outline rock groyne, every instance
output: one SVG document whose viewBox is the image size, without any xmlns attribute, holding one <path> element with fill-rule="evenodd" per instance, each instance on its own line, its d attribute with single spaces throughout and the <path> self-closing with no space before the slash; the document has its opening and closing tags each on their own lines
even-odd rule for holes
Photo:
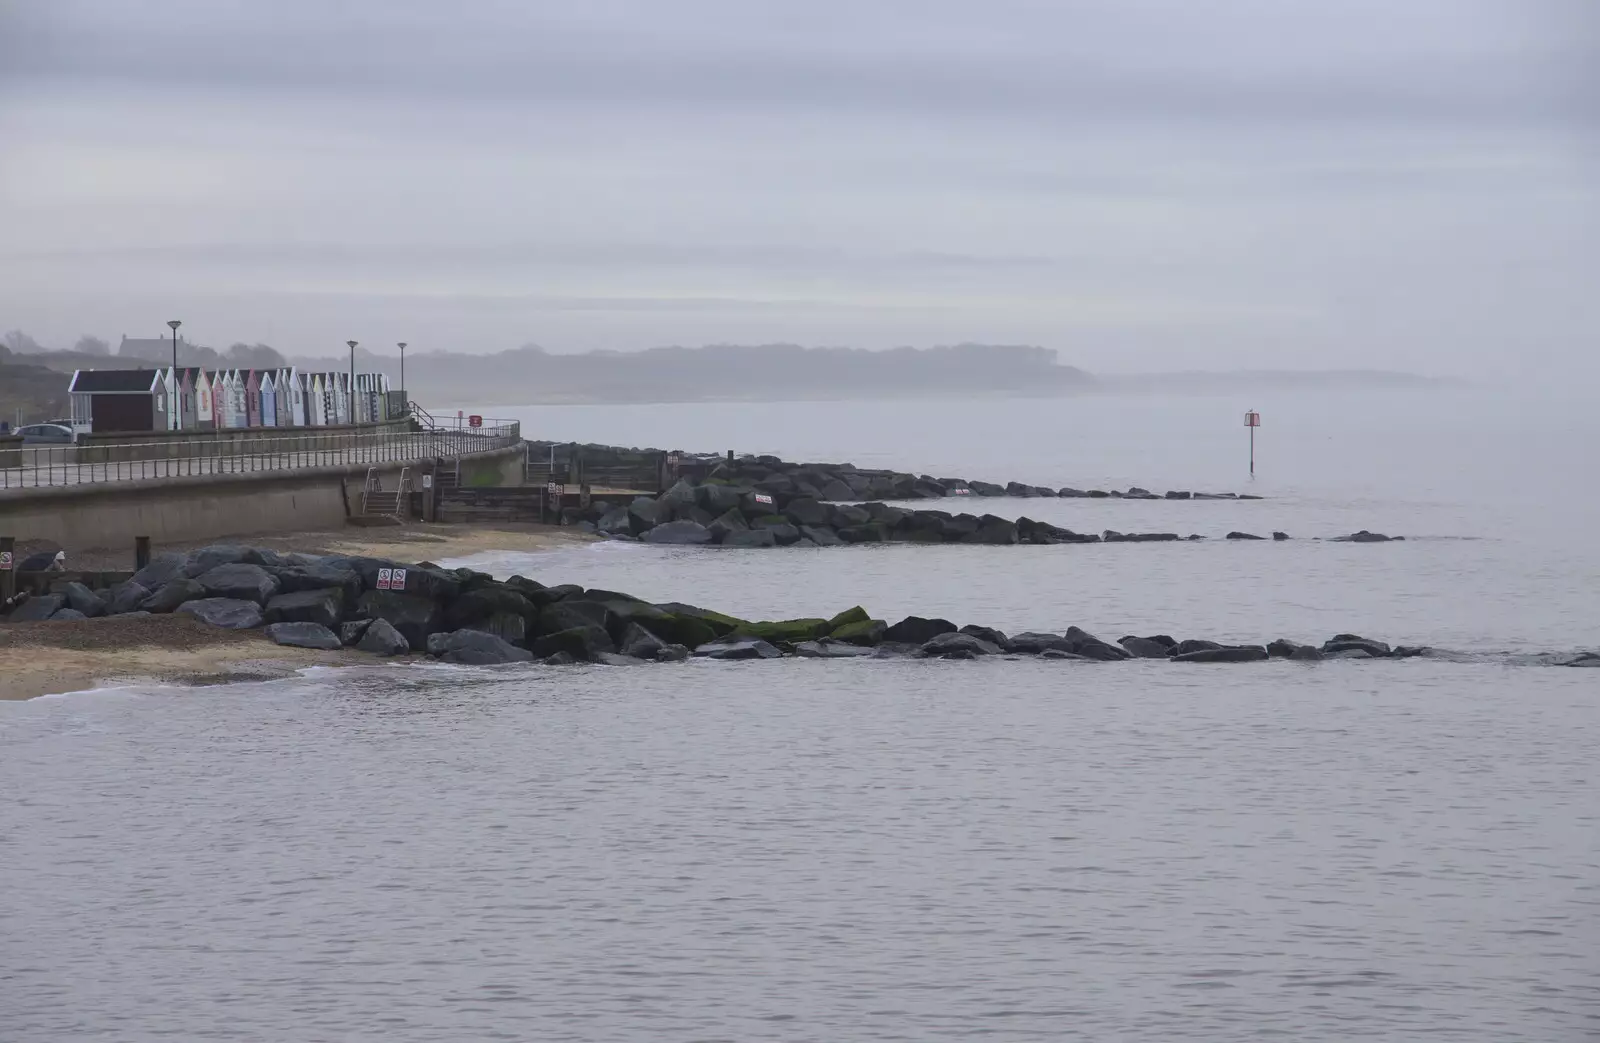
<svg viewBox="0 0 1600 1043">
<path fill-rule="evenodd" d="M 693 658 L 722 659 L 910 657 L 952 660 L 1015 655 L 1067 661 L 1118 662 L 1145 659 L 1190 664 L 1409 658 L 1431 654 L 1427 648 L 1398 646 L 1347 633 L 1310 645 L 1282 638 L 1261 644 L 1242 644 L 1160 635 L 1128 635 L 1109 642 L 1080 627 L 1009 634 L 990 627 L 916 615 L 891 623 L 855 606 L 829 618 L 749 620 L 684 603 L 652 603 L 620 591 L 547 584 L 518 575 L 501 581 L 477 571 L 362 557 L 283 554 L 248 546 L 218 545 L 189 554 L 162 554 L 123 583 L 98 591 L 70 581 L 51 593 L 27 598 L 11 608 L 6 623 L 75 620 L 92 627 L 95 617 L 173 612 L 228 629 L 260 629 L 282 645 L 329 650 L 343 648 L 378 656 L 427 655 L 447 662 L 480 665 L 514 663 L 634 665 Z M 1562 665 L 1600 667 L 1600 654 L 1581 653 L 1561 659 Z"/>
</svg>

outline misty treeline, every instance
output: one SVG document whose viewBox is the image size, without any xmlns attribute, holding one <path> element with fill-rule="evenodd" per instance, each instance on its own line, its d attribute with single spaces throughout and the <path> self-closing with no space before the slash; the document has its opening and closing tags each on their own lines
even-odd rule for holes
<svg viewBox="0 0 1600 1043">
<path fill-rule="evenodd" d="M 115 349 L 104 339 L 87 334 L 79 338 L 70 350 L 54 349 L 40 344 L 35 338 L 20 330 L 12 330 L 0 337 L 0 357 L 27 355 L 42 356 L 37 362 L 50 366 L 53 362 L 70 362 L 72 367 L 135 368 L 145 364 L 170 364 L 172 359 L 171 341 L 157 339 L 125 341 Z M 191 343 L 180 337 L 177 343 L 179 364 L 206 368 L 275 369 L 291 365 L 282 354 L 266 344 L 237 342 L 220 352 L 210 347 Z"/>
<path fill-rule="evenodd" d="M 1049 393 L 1088 385 L 1093 379 L 1082 370 L 1059 364 L 1055 350 L 1038 347 L 967 344 L 921 349 L 874 350 L 770 344 L 757 346 L 662 347 L 636 352 L 597 351 L 580 354 L 554 354 L 535 345 L 493 354 L 474 355 L 448 352 L 412 352 L 406 357 L 405 386 L 420 402 L 548 401 L 638 402 L 725 399 L 840 398 L 978 392 Z M 397 357 L 358 354 L 357 368 L 383 368 L 394 381 L 399 375 Z M 304 370 L 343 369 L 348 358 L 297 359 Z"/>
</svg>

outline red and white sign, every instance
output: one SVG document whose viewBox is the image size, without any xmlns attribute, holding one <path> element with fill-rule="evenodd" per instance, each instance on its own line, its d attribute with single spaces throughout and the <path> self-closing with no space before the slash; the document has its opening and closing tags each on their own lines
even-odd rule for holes
<svg viewBox="0 0 1600 1043">
<path fill-rule="evenodd" d="M 404 590 L 406 586 L 407 576 L 407 569 L 395 569 L 392 571 L 391 584 L 391 589 L 396 590 Z"/>
<path fill-rule="evenodd" d="M 378 572 L 376 588 L 382 590 L 387 590 L 392 589 L 392 580 L 393 570 L 389 568 L 380 568 Z"/>
<path fill-rule="evenodd" d="M 1253 428 L 1261 426 L 1260 413 L 1252 411 L 1245 414 L 1244 426 Z"/>
<path fill-rule="evenodd" d="M 0 552 L 0 571 L 8 571 L 13 569 L 13 553 L 9 551 Z"/>
<path fill-rule="evenodd" d="M 949 490 L 949 495 L 958 496 L 966 496 L 971 495 L 971 490 L 967 488 L 958 488 Z"/>
<path fill-rule="evenodd" d="M 480 428 L 483 424 L 483 417 L 480 415 L 472 415 L 468 417 L 468 423 L 471 428 Z"/>
<path fill-rule="evenodd" d="M 755 502 L 759 504 L 770 505 L 774 502 L 772 496 L 764 494 L 756 493 L 754 497 Z"/>
</svg>

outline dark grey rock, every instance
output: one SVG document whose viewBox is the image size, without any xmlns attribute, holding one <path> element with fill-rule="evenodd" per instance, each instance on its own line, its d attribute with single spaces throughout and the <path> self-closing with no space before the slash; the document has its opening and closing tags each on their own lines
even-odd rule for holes
<svg viewBox="0 0 1600 1043">
<path fill-rule="evenodd" d="M 1123 647 L 1105 641 L 1077 627 L 1068 627 L 1064 637 L 1073 644 L 1070 651 L 1089 658 L 1107 661 L 1117 661 L 1131 658 L 1131 653 Z"/>
<path fill-rule="evenodd" d="M 609 535 L 634 535 L 632 516 L 628 508 L 619 506 L 608 510 L 596 523 L 597 532 Z"/>
<path fill-rule="evenodd" d="M 788 546 L 798 542 L 801 538 L 800 530 L 786 519 L 781 517 L 774 519 L 762 518 L 751 524 L 753 529 L 763 529 L 771 533 L 775 542 L 779 546 Z"/>
<path fill-rule="evenodd" d="M 81 582 L 72 581 L 61 585 L 57 590 L 64 598 L 67 606 L 80 613 L 86 618 L 91 618 L 104 615 L 107 607 L 105 601 Z"/>
<path fill-rule="evenodd" d="M 1386 535 L 1365 530 L 1361 530 L 1350 535 L 1334 538 L 1331 542 L 1373 543 L 1382 542 L 1387 542 L 1404 539 L 1402 537 L 1391 537 Z"/>
<path fill-rule="evenodd" d="M 697 498 L 702 508 L 714 515 L 720 515 L 730 510 L 737 511 L 747 490 L 739 487 L 723 485 L 706 485 L 697 488 Z"/>
<path fill-rule="evenodd" d="M 258 565 L 245 563 L 219 565 L 194 577 L 210 597 L 252 601 L 261 606 L 278 591 L 278 580 Z"/>
<path fill-rule="evenodd" d="M 1274 531 L 1272 537 L 1274 541 L 1287 541 L 1292 538 L 1287 533 L 1280 531 Z"/>
<path fill-rule="evenodd" d="M 687 660 L 691 654 L 688 648 L 679 644 L 669 644 L 657 649 L 655 657 L 657 662 L 681 662 Z"/>
<path fill-rule="evenodd" d="M 369 590 L 361 596 L 352 612 L 352 616 L 384 620 L 401 634 L 413 650 L 426 648 L 428 636 L 442 628 L 442 614 L 437 603 L 430 598 L 382 590 Z"/>
<path fill-rule="evenodd" d="M 317 563 L 295 564 L 266 569 L 278 581 L 280 594 L 292 593 L 309 590 L 339 589 L 342 593 L 344 605 L 353 605 L 359 598 L 364 588 L 360 573 L 348 568 L 337 568 Z"/>
<path fill-rule="evenodd" d="M 1387 658 L 1387 656 L 1375 655 L 1366 648 L 1350 646 L 1337 649 L 1333 651 L 1323 651 L 1323 659 L 1355 659 L 1364 660 L 1380 658 Z"/>
<path fill-rule="evenodd" d="M 327 588 L 322 590 L 308 590 L 276 595 L 267 601 L 263 614 L 266 623 L 295 622 L 315 624 L 330 630 L 338 626 L 343 614 L 344 596 L 340 588 Z"/>
<path fill-rule="evenodd" d="M 495 665 L 514 662 L 530 662 L 534 657 L 528 650 L 517 647 L 489 633 L 472 629 L 463 629 L 448 633 L 431 635 L 427 645 L 428 651 L 447 662 L 470 665 Z"/>
<path fill-rule="evenodd" d="M 1387 643 L 1367 639 L 1358 635 L 1348 634 L 1339 634 L 1323 644 L 1322 651 L 1326 654 L 1332 654 L 1355 648 L 1361 649 L 1376 657 L 1388 657 L 1393 651 Z"/>
<path fill-rule="evenodd" d="M 1262 540 L 1266 538 L 1257 535 L 1238 531 L 1232 531 L 1227 534 L 1226 539 L 1231 540 Z"/>
<path fill-rule="evenodd" d="M 539 611 L 533 631 L 538 634 L 549 634 L 576 628 L 595 626 L 608 631 L 614 630 L 614 613 L 610 605 L 581 598 L 570 598 L 550 605 Z M 634 603 L 625 603 L 630 606 Z"/>
<path fill-rule="evenodd" d="M 917 655 L 927 658 L 964 658 L 968 655 L 983 656 L 1000 654 L 1002 650 L 999 646 L 971 634 L 955 632 L 938 635 L 926 642 L 918 648 Z"/>
<path fill-rule="evenodd" d="M 1074 653 L 1074 642 L 1060 635 L 1038 632 L 1027 632 L 1010 636 L 1011 647 L 1013 651 L 1026 654 L 1042 654 L 1047 651 L 1052 650 L 1068 653 Z"/>
<path fill-rule="evenodd" d="M 694 487 L 687 480 L 681 479 L 659 496 L 658 501 L 671 517 L 680 518 L 685 516 L 685 512 L 697 507 L 698 496 Z"/>
<path fill-rule="evenodd" d="M 1223 647 L 1220 643 L 1201 639 L 1189 639 L 1178 643 L 1172 651 L 1176 655 L 1181 655 L 1199 651 L 1219 649 Z"/>
<path fill-rule="evenodd" d="M 848 485 L 834 477 L 819 488 L 820 498 L 825 501 L 851 501 L 858 498 L 857 493 Z"/>
<path fill-rule="evenodd" d="M 264 630 L 265 635 L 276 644 L 297 647 L 332 650 L 342 648 L 343 645 L 338 635 L 322 624 L 311 622 L 276 622 L 267 624 Z"/>
<path fill-rule="evenodd" d="M 1212 649 L 1205 649 L 1172 656 L 1172 662 L 1207 663 L 1231 663 L 1263 661 L 1269 658 L 1267 649 L 1261 646 L 1234 646 Z"/>
<path fill-rule="evenodd" d="M 865 525 L 872 520 L 871 514 L 864 508 L 855 504 L 836 504 L 831 507 L 830 518 L 830 524 L 836 529 L 841 529 Z"/>
<path fill-rule="evenodd" d="M 565 666 L 575 664 L 580 661 L 568 652 L 562 651 L 553 654 L 543 659 L 544 665 L 557 666 Z"/>
<path fill-rule="evenodd" d="M 110 596 L 107 603 L 107 614 L 115 615 L 126 614 L 140 609 L 142 602 L 152 594 L 147 588 L 131 580 L 114 586 L 109 590 Z"/>
<path fill-rule="evenodd" d="M 1277 658 L 1292 658 L 1296 651 L 1303 648 L 1310 647 L 1288 639 L 1278 639 L 1268 643 L 1267 648 L 1270 656 Z"/>
<path fill-rule="evenodd" d="M 1096 660 L 1089 657 L 1070 652 L 1057 648 L 1047 648 L 1039 653 L 1040 658 L 1056 660 L 1083 662 L 1098 662 L 1104 660 Z"/>
<path fill-rule="evenodd" d="M 667 647 L 667 643 L 636 622 L 628 622 L 618 643 L 620 654 L 638 659 L 655 659 L 660 650 Z"/>
<path fill-rule="evenodd" d="M 832 638 L 825 638 L 797 643 L 794 647 L 795 655 L 804 658 L 852 658 L 875 655 L 871 648 Z"/>
<path fill-rule="evenodd" d="M 1013 545 L 1019 542 L 1018 529 L 1016 522 L 993 515 L 983 515 L 979 520 L 977 531 L 965 538 L 964 542 L 991 545 Z"/>
<path fill-rule="evenodd" d="M 996 629 L 983 626 L 969 624 L 961 627 L 959 632 L 977 637 L 999 648 L 1002 652 L 1011 650 L 1010 640 L 1006 634 Z"/>
<path fill-rule="evenodd" d="M 768 529 L 749 529 L 727 533 L 720 546 L 731 548 L 769 548 L 777 546 L 777 541 L 773 532 Z"/>
<path fill-rule="evenodd" d="M 1121 638 L 1119 644 L 1135 658 L 1146 659 L 1164 659 L 1168 657 L 1170 651 L 1170 647 L 1148 638 L 1133 636 Z"/>
<path fill-rule="evenodd" d="M 700 646 L 694 650 L 694 655 L 719 660 L 776 659 L 782 657 L 782 652 L 775 646 L 760 638 L 730 636 Z"/>
<path fill-rule="evenodd" d="M 1172 500 L 1187 500 L 1192 499 L 1192 493 L 1187 491 L 1169 491 L 1165 493 L 1165 499 Z"/>
<path fill-rule="evenodd" d="M 184 603 L 176 610 L 177 614 L 190 615 L 209 625 L 229 629 L 249 629 L 261 626 L 264 622 L 260 605 L 252 600 L 213 597 L 193 600 Z"/>
<path fill-rule="evenodd" d="M 706 526 L 691 520 L 679 520 L 660 524 L 643 533 L 640 538 L 644 543 L 671 545 L 701 545 L 713 542 L 712 533 Z"/>
<path fill-rule="evenodd" d="M 827 525 L 833 512 L 830 506 L 808 497 L 796 497 L 786 505 L 783 512 L 784 516 L 797 527 L 802 528 L 808 526 L 814 527 Z"/>
<path fill-rule="evenodd" d="M 344 622 L 340 625 L 339 634 L 342 645 L 347 646 L 353 646 L 359 641 L 372 621 L 368 619 L 357 619 Z"/>
<path fill-rule="evenodd" d="M 411 652 L 413 647 L 402 633 L 388 621 L 382 618 L 373 618 L 353 645 L 357 650 L 383 656 L 403 655 Z"/>
<path fill-rule="evenodd" d="M 506 612 L 496 612 L 486 619 L 480 619 L 463 628 L 484 632 L 512 645 L 522 646 L 526 644 L 527 636 L 527 618 L 523 615 Z"/>
<path fill-rule="evenodd" d="M 76 610 L 69 607 L 65 607 L 58 610 L 49 617 L 49 621 L 70 621 L 85 620 L 89 618 L 84 614 Z"/>
<path fill-rule="evenodd" d="M 223 565 L 236 564 L 250 564 L 259 566 L 263 560 L 260 554 L 255 548 L 236 545 L 219 545 L 204 547 L 190 555 L 184 566 L 184 574 L 192 578 L 196 578 L 213 569 Z"/>
<path fill-rule="evenodd" d="M 957 632 L 958 628 L 948 620 L 915 616 L 909 616 L 892 626 L 888 627 L 883 636 L 885 642 L 922 646 L 940 635 Z"/>
<path fill-rule="evenodd" d="M 536 617 L 539 611 L 529 599 L 517 590 L 503 584 L 491 583 L 466 591 L 446 608 L 443 619 L 444 629 L 455 630 L 481 623 L 501 614 L 530 618 Z"/>
<path fill-rule="evenodd" d="M 748 530 L 749 526 L 742 512 L 735 508 L 724 512 L 712 521 L 707 527 L 716 542 L 724 542 L 729 534 Z"/>
<path fill-rule="evenodd" d="M 821 547 L 831 547 L 842 546 L 844 542 L 833 529 L 825 526 L 800 526 L 801 538 L 810 540 L 814 545 Z"/>
<path fill-rule="evenodd" d="M 612 652 L 599 652 L 592 661 L 599 665 L 616 666 L 641 666 L 646 665 L 646 660 Z"/>
<path fill-rule="evenodd" d="M 171 580 L 140 603 L 139 608 L 152 613 L 171 613 L 186 602 L 211 596 L 209 591 L 198 581 L 188 577 L 181 576 Z"/>
<path fill-rule="evenodd" d="M 165 552 L 152 557 L 145 567 L 135 572 L 130 579 L 151 590 L 157 590 L 162 586 L 174 579 L 184 575 L 190 558 L 187 554 L 172 552 Z"/>
<path fill-rule="evenodd" d="M 565 652 L 580 660 L 593 661 L 600 653 L 616 651 L 615 644 L 606 629 L 593 623 L 546 634 L 534 640 L 530 645 L 530 651 L 538 658 L 545 659 L 559 652 Z"/>
</svg>

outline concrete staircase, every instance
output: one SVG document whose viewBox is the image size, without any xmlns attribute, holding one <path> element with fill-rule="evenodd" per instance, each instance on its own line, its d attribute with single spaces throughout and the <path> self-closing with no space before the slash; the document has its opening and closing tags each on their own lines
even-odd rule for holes
<svg viewBox="0 0 1600 1043">
<path fill-rule="evenodd" d="M 362 495 L 360 512 L 346 519 L 349 524 L 362 527 L 395 526 L 403 524 L 407 516 L 411 487 L 410 468 L 403 468 L 395 488 L 385 491 L 375 468 L 369 468 Z"/>
</svg>

